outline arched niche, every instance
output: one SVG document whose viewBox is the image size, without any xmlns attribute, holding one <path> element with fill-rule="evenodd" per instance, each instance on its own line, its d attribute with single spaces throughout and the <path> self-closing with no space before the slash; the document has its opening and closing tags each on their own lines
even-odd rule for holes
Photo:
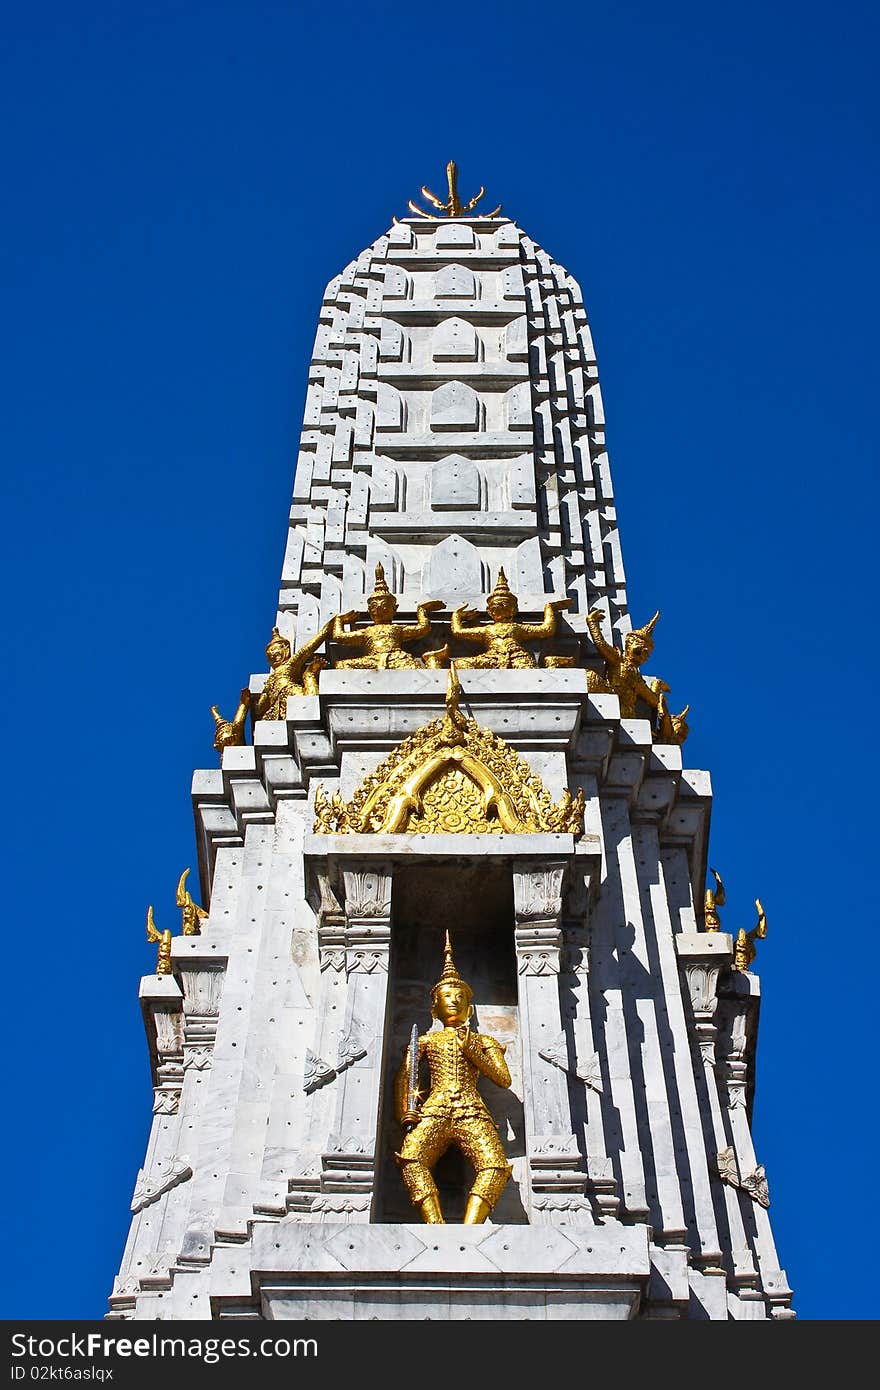
<svg viewBox="0 0 880 1390">
<path fill-rule="evenodd" d="M 391 464 L 385 461 L 377 461 L 372 470 L 369 503 L 371 511 L 397 511 L 399 507 L 400 481 L 397 469 Z"/>
<path fill-rule="evenodd" d="M 388 383 L 380 382 L 377 387 L 376 428 L 387 431 L 402 431 L 405 426 L 405 415 L 404 402 L 400 393 Z"/>
<path fill-rule="evenodd" d="M 432 356 L 434 361 L 475 361 L 478 355 L 476 330 L 471 324 L 458 317 L 453 317 L 442 322 L 435 328 L 432 337 Z"/>
<path fill-rule="evenodd" d="M 435 298 L 459 298 L 472 300 L 476 298 L 476 283 L 474 275 L 469 269 L 457 264 L 451 264 L 442 268 L 435 277 Z"/>
<path fill-rule="evenodd" d="M 431 402 L 430 424 L 431 430 L 462 430 L 471 431 L 479 428 L 479 399 L 475 391 L 465 383 L 454 381 L 445 383 L 432 393 Z"/>
<path fill-rule="evenodd" d="M 532 410 L 531 389 L 529 381 L 524 381 L 513 387 L 507 394 L 506 402 L 508 426 L 512 428 L 526 428 L 532 426 Z"/>
<path fill-rule="evenodd" d="M 436 510 L 478 510 L 485 499 L 485 483 L 479 471 L 471 461 L 459 455 L 451 455 L 436 463 L 431 470 L 430 479 L 431 509 Z"/>
<path fill-rule="evenodd" d="M 423 568 L 421 581 L 422 593 L 427 596 L 441 598 L 448 602 L 450 598 L 474 596 L 483 592 L 485 586 L 483 570 L 479 554 L 475 547 L 460 535 L 452 534 L 433 548 Z"/>
<path fill-rule="evenodd" d="M 436 248 L 462 247 L 467 248 L 473 248 L 476 244 L 476 238 L 473 229 L 466 224 L 459 222 L 450 222 L 439 227 L 435 235 L 434 243 Z"/>
<path fill-rule="evenodd" d="M 399 266 L 391 264 L 385 267 L 383 294 L 384 299 L 406 299 L 409 295 L 409 280 L 404 270 Z"/>
</svg>

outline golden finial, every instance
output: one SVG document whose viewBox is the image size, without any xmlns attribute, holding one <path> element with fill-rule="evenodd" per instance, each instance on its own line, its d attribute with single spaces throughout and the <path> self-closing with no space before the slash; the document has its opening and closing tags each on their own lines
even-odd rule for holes
<svg viewBox="0 0 880 1390">
<path fill-rule="evenodd" d="M 758 918 L 756 925 L 751 931 L 747 932 L 742 928 L 738 931 L 734 951 L 734 969 L 747 972 L 756 955 L 755 939 L 764 939 L 767 934 L 767 920 L 761 901 L 756 898 L 755 902 Z"/>
<path fill-rule="evenodd" d="M 157 974 L 162 975 L 171 973 L 171 948 L 172 934 L 170 930 L 160 932 L 156 926 L 154 920 L 153 906 L 149 905 L 147 912 L 146 925 L 147 942 L 158 945 Z"/>
<path fill-rule="evenodd" d="M 725 891 L 722 879 L 715 869 L 710 866 L 710 871 L 714 878 L 716 886 L 714 890 L 707 888 L 705 892 L 704 905 L 704 925 L 707 932 L 721 931 L 721 924 L 717 909 L 725 904 Z"/>
<path fill-rule="evenodd" d="M 182 935 L 187 936 L 200 934 L 200 920 L 208 918 L 209 913 L 194 901 L 186 886 L 186 879 L 191 869 L 186 868 L 180 876 L 176 896 L 176 904 L 181 909 L 182 919 L 181 925 Z"/>
<path fill-rule="evenodd" d="M 421 188 L 422 195 L 444 216 L 450 218 L 462 217 L 471 212 L 484 195 L 485 190 L 482 185 L 476 195 L 463 205 L 459 198 L 457 188 L 457 167 L 454 161 L 448 161 L 447 170 L 448 198 L 444 203 L 425 186 Z M 410 199 L 407 206 L 415 215 L 433 220 L 441 220 L 433 214 L 426 212 Z M 499 204 L 492 212 L 479 215 L 493 217 L 502 211 Z"/>
</svg>

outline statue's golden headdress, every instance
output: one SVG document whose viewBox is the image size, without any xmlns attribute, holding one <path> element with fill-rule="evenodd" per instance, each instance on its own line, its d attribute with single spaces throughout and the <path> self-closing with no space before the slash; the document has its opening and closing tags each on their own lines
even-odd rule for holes
<svg viewBox="0 0 880 1390">
<path fill-rule="evenodd" d="M 487 610 L 490 604 L 500 599 L 512 599 L 515 604 L 517 602 L 516 597 L 511 591 L 503 569 L 499 567 L 498 577 L 494 587 L 489 596 L 487 602 Z"/>
<path fill-rule="evenodd" d="M 632 629 L 632 635 L 636 637 L 640 637 L 646 640 L 651 640 L 652 633 L 660 615 L 660 610 L 657 610 L 651 619 L 642 627 Z"/>
<path fill-rule="evenodd" d="M 278 626 L 274 626 L 272 631 L 272 635 L 265 649 L 268 656 L 270 648 L 280 645 L 286 645 L 290 650 L 290 643 L 289 639 L 279 632 Z"/>
<path fill-rule="evenodd" d="M 443 967 L 440 977 L 432 990 L 432 999 L 438 990 L 443 985 L 452 983 L 464 986 L 472 1000 L 472 991 L 470 986 L 460 975 L 455 965 L 453 957 L 448 929 L 445 934 Z"/>
<path fill-rule="evenodd" d="M 368 609 L 375 602 L 387 598 L 394 598 L 394 596 L 386 583 L 384 569 L 382 563 L 377 563 L 375 569 L 375 586 L 367 601 Z"/>
</svg>

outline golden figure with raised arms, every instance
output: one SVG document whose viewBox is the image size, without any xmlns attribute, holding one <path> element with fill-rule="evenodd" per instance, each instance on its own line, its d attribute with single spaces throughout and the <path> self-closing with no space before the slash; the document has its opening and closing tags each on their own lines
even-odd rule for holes
<svg viewBox="0 0 880 1390">
<path fill-rule="evenodd" d="M 449 653 L 445 647 L 426 653 L 424 658 L 406 651 L 406 646 L 429 635 L 431 631 L 430 614 L 445 607 L 442 600 L 433 600 L 417 605 L 417 624 L 411 625 L 393 622 L 398 605 L 397 600 L 386 583 L 383 566 L 377 563 L 375 573 L 375 587 L 367 601 L 367 608 L 372 621 L 371 626 L 346 631 L 344 626 L 357 620 L 360 615 L 356 610 L 337 615 L 332 624 L 333 641 L 343 645 L 366 649 L 363 656 L 346 658 L 335 663 L 336 669 L 375 669 L 380 670 L 438 668 Z"/>
<path fill-rule="evenodd" d="M 446 932 L 443 973 L 432 991 L 432 1012 L 443 1026 L 419 1036 L 416 1030 L 396 1076 L 394 1094 L 396 1118 L 408 1131 L 396 1156 L 408 1194 L 427 1224 L 444 1224 L 438 1192 L 431 1170 L 451 1145 L 457 1146 L 476 1169 L 464 1216 L 464 1224 L 479 1224 L 487 1220 L 512 1172 L 495 1124 L 476 1086 L 481 1074 L 506 1089 L 512 1082 L 500 1042 L 469 1027 L 474 995 L 455 967 L 448 931 Z M 418 1064 L 427 1057 L 432 1086 L 424 1099 L 418 1087 Z"/>
<path fill-rule="evenodd" d="M 252 720 L 284 720 L 286 716 L 286 703 L 289 696 L 314 695 L 318 693 L 318 678 L 320 671 L 328 665 L 327 660 L 314 655 L 333 628 L 333 619 L 326 623 L 296 651 L 292 651 L 290 640 L 275 627 L 265 650 L 272 669 L 262 691 L 251 700 Z"/>
<path fill-rule="evenodd" d="M 451 614 L 451 633 L 462 640 L 483 646 L 485 651 L 477 655 L 455 659 L 459 668 L 494 669 L 535 669 L 538 665 L 537 657 L 524 646 L 525 642 L 553 638 L 558 626 L 557 613 L 570 607 L 571 599 L 558 600 L 545 604 L 543 622 L 529 623 L 518 620 L 518 600 L 509 587 L 503 568 L 499 568 L 497 581 L 485 604 L 491 621 L 484 625 L 474 625 L 472 620 L 479 615 L 464 604 Z"/>
</svg>

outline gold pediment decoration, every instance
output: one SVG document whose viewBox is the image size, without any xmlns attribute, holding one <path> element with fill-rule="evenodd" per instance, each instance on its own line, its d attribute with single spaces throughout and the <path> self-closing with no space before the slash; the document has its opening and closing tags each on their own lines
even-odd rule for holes
<svg viewBox="0 0 880 1390">
<path fill-rule="evenodd" d="M 336 792 L 329 797 L 321 784 L 315 789 L 315 833 L 517 833 L 562 832 L 581 835 L 584 827 L 584 797 L 582 789 L 573 797 L 567 789 L 557 804 L 528 763 L 506 741 L 462 714 L 459 708 L 460 687 L 454 665 L 449 670 L 445 715 L 426 724 L 402 741 L 376 769 L 366 777 L 349 802 Z"/>
</svg>

